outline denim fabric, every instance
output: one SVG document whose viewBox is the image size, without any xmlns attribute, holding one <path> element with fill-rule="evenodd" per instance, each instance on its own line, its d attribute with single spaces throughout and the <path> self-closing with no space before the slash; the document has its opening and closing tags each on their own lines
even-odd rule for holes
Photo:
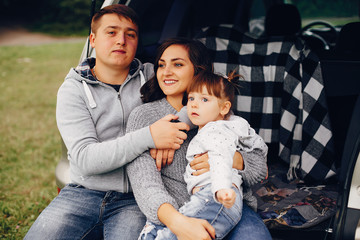
<svg viewBox="0 0 360 240">
<path fill-rule="evenodd" d="M 242 217 L 240 221 L 234 228 L 227 236 L 225 239 L 228 240 L 271 240 L 272 238 L 266 226 L 263 221 L 258 215 L 258 214 L 251 209 L 248 205 L 244 203 L 242 213 Z"/>
<path fill-rule="evenodd" d="M 25 239 L 93 239 L 122 239 L 126 240 L 137 239 L 141 230 L 145 223 L 145 217 L 141 212 L 136 203 L 132 193 L 122 193 L 111 191 L 106 192 L 90 190 L 78 185 L 70 184 L 61 190 L 60 194 L 45 208 L 28 232 Z"/>
<path fill-rule="evenodd" d="M 191 196 L 190 201 L 180 208 L 179 212 L 186 216 L 191 217 L 203 219 L 207 220 L 215 229 L 216 235 L 216 239 L 223 239 L 239 221 L 241 217 L 243 201 L 242 200 L 242 195 L 237 188 L 233 187 L 237 195 L 236 200 L 233 206 L 229 209 L 220 204 L 215 201 L 211 192 L 211 185 L 209 184 L 200 189 L 200 191 Z M 148 240 L 152 239 L 161 240 L 168 240 L 177 239 L 176 237 L 169 229 L 162 226 L 156 225 L 148 222 L 147 225 L 142 232 L 140 239 L 144 239 Z"/>
</svg>

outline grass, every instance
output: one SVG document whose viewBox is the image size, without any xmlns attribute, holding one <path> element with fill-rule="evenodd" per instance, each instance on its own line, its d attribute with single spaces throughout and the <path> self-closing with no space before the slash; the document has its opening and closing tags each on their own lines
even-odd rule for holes
<svg viewBox="0 0 360 240">
<path fill-rule="evenodd" d="M 1 212 L 0 229 L 0 239 L 22 239 L 39 214 L 57 194 L 54 174 L 56 165 L 61 153 L 60 136 L 57 129 L 55 117 L 56 97 L 57 90 L 61 84 L 70 67 L 77 65 L 84 42 L 52 44 L 33 46 L 0 47 L 0 208 Z"/>
</svg>

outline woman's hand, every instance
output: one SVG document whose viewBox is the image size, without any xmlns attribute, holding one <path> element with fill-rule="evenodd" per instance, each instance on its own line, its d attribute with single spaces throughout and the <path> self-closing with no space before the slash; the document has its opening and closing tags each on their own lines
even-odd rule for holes
<svg viewBox="0 0 360 240">
<path fill-rule="evenodd" d="M 233 165 L 232 167 L 238 170 L 243 170 L 244 168 L 244 161 L 242 156 L 240 152 L 236 151 L 235 152 L 233 159 Z"/>
<path fill-rule="evenodd" d="M 150 154 L 152 158 L 156 160 L 156 166 L 159 171 L 162 169 L 160 168 L 167 166 L 165 165 L 170 165 L 173 161 L 175 150 L 171 149 L 150 149 Z"/>
<path fill-rule="evenodd" d="M 198 176 L 206 172 L 210 171 L 210 166 L 208 160 L 208 154 L 206 153 L 201 153 L 203 154 L 196 155 L 194 159 L 190 162 L 190 167 L 196 172 L 193 172 L 193 174 L 194 176 Z"/>
<path fill-rule="evenodd" d="M 211 224 L 205 220 L 183 216 L 184 217 L 178 225 L 175 226 L 177 227 L 170 230 L 177 236 L 178 240 L 196 240 L 201 239 L 199 240 L 207 239 L 205 240 L 215 239 L 215 230 Z"/>
<path fill-rule="evenodd" d="M 190 163 L 191 168 L 196 171 L 192 173 L 194 176 L 198 176 L 210 170 L 210 166 L 208 161 L 209 159 L 208 154 L 206 153 L 201 153 L 203 154 L 196 155 L 194 159 Z M 233 165 L 232 167 L 239 170 L 243 170 L 244 168 L 244 161 L 242 156 L 241 153 L 240 153 L 236 151 L 233 158 Z"/>
<path fill-rule="evenodd" d="M 196 240 L 200 239 L 200 240 L 204 239 L 209 240 L 215 238 L 215 230 L 210 223 L 205 220 L 201 219 L 193 218 L 185 216 L 178 212 L 172 205 L 168 203 L 164 203 L 159 207 L 158 212 L 158 216 L 160 221 L 164 224 L 177 236 L 178 240 Z"/>
</svg>

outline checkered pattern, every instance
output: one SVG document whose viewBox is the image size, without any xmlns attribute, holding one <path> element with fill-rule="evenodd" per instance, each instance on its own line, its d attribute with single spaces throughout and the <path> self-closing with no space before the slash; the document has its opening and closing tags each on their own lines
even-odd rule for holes
<svg viewBox="0 0 360 240">
<path fill-rule="evenodd" d="M 238 30 L 234 25 L 221 25 L 219 26 L 206 28 L 197 38 L 204 42 L 209 49 L 213 58 L 215 72 L 226 74 L 235 69 L 244 77 L 237 100 L 234 112 L 248 120 L 254 129 L 258 132 L 273 151 L 273 156 L 268 157 L 279 157 L 289 164 L 288 179 L 300 178 L 309 182 L 318 182 L 335 175 L 333 141 L 319 61 L 317 56 L 304 47 L 303 42 L 294 36 L 283 37 L 255 38 Z"/>
</svg>

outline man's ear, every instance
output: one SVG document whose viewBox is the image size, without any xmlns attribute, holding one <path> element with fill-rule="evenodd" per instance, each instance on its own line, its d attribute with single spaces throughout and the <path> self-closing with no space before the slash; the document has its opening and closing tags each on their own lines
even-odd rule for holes
<svg viewBox="0 0 360 240">
<path fill-rule="evenodd" d="M 92 32 L 89 36 L 89 38 L 90 44 L 92 48 L 95 48 L 95 34 Z"/>
<path fill-rule="evenodd" d="M 231 108 L 231 102 L 229 101 L 224 101 L 222 104 L 221 108 L 221 112 L 220 112 L 222 116 L 224 116 L 229 113 L 229 112 Z"/>
</svg>

